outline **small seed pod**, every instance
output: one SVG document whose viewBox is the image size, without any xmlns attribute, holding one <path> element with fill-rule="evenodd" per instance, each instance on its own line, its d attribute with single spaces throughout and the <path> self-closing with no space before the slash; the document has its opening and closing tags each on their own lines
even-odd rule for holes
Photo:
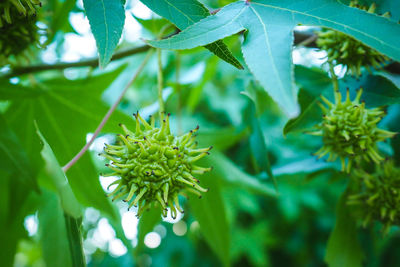
<svg viewBox="0 0 400 267">
<path fill-rule="evenodd" d="M 383 225 L 383 232 L 387 233 L 392 225 L 400 225 L 400 169 L 395 167 L 392 161 L 388 160 L 382 164 L 377 166 L 375 172 L 371 173 L 358 169 L 353 171 L 353 177 L 359 184 L 356 192 L 355 192 L 348 197 L 347 203 L 358 207 L 363 220 L 363 224 L 365 227 L 374 221 L 380 221 Z"/>
<path fill-rule="evenodd" d="M 366 109 L 364 102 L 360 102 L 362 92 L 361 88 L 352 102 L 349 96 L 349 90 L 347 90 L 345 101 L 342 102 L 342 96 L 340 92 L 335 92 L 335 103 L 331 102 L 321 95 L 322 100 L 327 106 L 319 104 L 324 114 L 322 122 L 315 126 L 316 131 L 308 133 L 317 136 L 322 136 L 324 145 L 315 154 L 320 158 L 329 154 L 328 161 L 335 161 L 338 157 L 342 164 L 342 170 L 350 172 L 352 164 L 356 161 L 364 160 L 368 162 L 372 160 L 373 162 L 378 163 L 384 159 L 378 152 L 376 145 L 377 142 L 393 137 L 396 133 L 377 128 L 377 123 L 384 117 L 385 113 L 381 108 Z"/>
<path fill-rule="evenodd" d="M 212 147 L 196 149 L 195 132 L 200 128 L 198 127 L 186 134 L 178 137 L 170 134 L 169 115 L 161 117 L 161 124 L 159 128 L 155 127 L 154 117 L 148 124 L 138 113 L 134 115 L 136 119 L 136 131 L 131 131 L 124 125 L 120 125 L 124 133 L 117 135 L 119 142 L 115 145 L 105 145 L 102 156 L 110 160 L 112 164 L 106 164 L 113 172 L 102 176 L 117 176 L 118 180 L 112 183 L 117 185 L 114 191 L 109 194 L 114 196 L 112 200 L 121 199 L 129 203 L 129 207 L 138 206 L 138 217 L 148 208 L 155 205 L 161 207 L 163 216 L 167 216 L 167 207 L 171 210 L 172 218 L 176 217 L 177 211 L 183 212 L 178 199 L 178 195 L 185 192 L 192 193 L 200 197 L 202 192 L 209 191 L 199 185 L 199 181 L 195 176 L 210 171 L 210 168 L 197 167 L 194 163 L 210 153 Z"/>
<path fill-rule="evenodd" d="M 32 44 L 39 44 L 39 39 L 38 28 L 36 25 L 37 19 L 35 6 L 41 5 L 38 0 L 5 0 L 0 2 L 0 67 L 10 62 L 10 57 L 17 58 L 23 55 Z"/>
<path fill-rule="evenodd" d="M 361 67 L 365 67 L 369 72 L 371 67 L 379 70 L 389 59 L 377 51 L 365 45 L 361 42 L 341 32 L 324 28 L 323 32 L 317 32 L 318 38 L 316 42 L 319 48 L 327 52 L 327 61 L 335 65 L 340 65 L 346 66 L 348 72 L 355 76 L 361 76 Z M 350 6 L 364 10 L 370 13 L 375 13 L 376 6 L 373 2 L 369 8 L 359 5 L 357 1 L 351 1 Z M 387 16 L 387 13 L 382 16 Z"/>
</svg>

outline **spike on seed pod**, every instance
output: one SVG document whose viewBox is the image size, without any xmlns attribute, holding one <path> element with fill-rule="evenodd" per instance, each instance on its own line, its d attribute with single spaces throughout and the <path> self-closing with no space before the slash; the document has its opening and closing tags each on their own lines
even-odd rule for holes
<svg viewBox="0 0 400 267">
<path fill-rule="evenodd" d="M 361 67 L 365 67 L 367 70 L 371 67 L 378 69 L 382 68 L 385 63 L 390 59 L 377 51 L 365 45 L 361 42 L 341 32 L 329 29 L 324 30 L 317 33 L 318 37 L 316 42 L 319 48 L 327 52 L 327 61 L 339 65 L 346 66 L 346 72 L 350 72 L 353 76 L 360 77 L 361 75 Z M 349 5 L 353 7 L 361 9 L 370 13 L 374 13 L 376 7 L 374 3 L 369 7 L 359 5 L 358 1 L 352 0 Z"/>
<path fill-rule="evenodd" d="M 384 140 L 388 138 L 392 138 L 396 133 L 377 128 L 377 123 L 383 118 L 384 114 L 380 112 L 381 108 L 369 109 L 365 108 L 365 105 L 360 105 L 359 101 L 362 93 L 361 89 L 357 94 L 356 98 L 352 102 L 348 95 L 342 103 L 341 93 L 337 93 L 335 97 L 335 103 L 332 103 L 328 100 L 323 100 L 328 107 L 322 107 L 322 111 L 326 114 L 321 123 L 315 126 L 315 131 L 308 134 L 322 136 L 324 146 L 314 153 L 319 158 L 329 155 L 327 161 L 334 161 L 339 157 L 342 164 L 342 170 L 349 172 L 351 168 L 352 163 L 360 159 L 371 160 L 377 163 L 383 160 L 376 148 L 376 143 Z"/>
<path fill-rule="evenodd" d="M 106 166 L 113 171 L 113 175 L 121 178 L 112 184 L 118 184 L 118 190 L 111 193 L 114 200 L 122 198 L 129 203 L 128 210 L 133 206 L 138 206 L 138 217 L 144 211 L 152 206 L 159 206 L 162 214 L 166 217 L 165 209 L 170 208 L 173 216 L 182 211 L 179 205 L 178 196 L 186 191 L 199 196 L 209 190 L 201 187 L 198 183 L 197 175 L 204 173 L 212 169 L 197 166 L 193 163 L 208 154 L 211 147 L 200 149 L 193 149 L 192 145 L 194 137 L 193 132 L 197 131 L 199 127 L 182 136 L 175 136 L 170 133 L 169 118 L 170 114 L 161 116 L 161 124 L 159 128 L 154 126 L 154 117 L 150 118 L 150 124 L 141 118 L 140 114 L 135 112 L 136 124 L 136 131 L 129 131 L 124 124 L 122 129 L 131 133 L 128 138 L 118 134 L 118 140 L 116 145 L 109 145 L 105 144 L 104 151 L 101 155 L 108 159 L 114 159 Z"/>
</svg>

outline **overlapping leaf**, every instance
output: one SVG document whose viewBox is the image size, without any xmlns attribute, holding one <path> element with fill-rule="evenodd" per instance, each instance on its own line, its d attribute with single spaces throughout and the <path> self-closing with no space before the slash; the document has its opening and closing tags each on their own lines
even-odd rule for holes
<svg viewBox="0 0 400 267">
<path fill-rule="evenodd" d="M 348 7 L 333 0 L 303 0 L 299 1 L 287 0 L 257 0 L 253 1 L 239 1 L 226 6 L 219 11 L 215 16 L 210 16 L 191 26 L 177 35 L 169 39 L 158 41 L 149 41 L 151 45 L 161 48 L 172 49 L 187 49 L 207 44 L 247 29 L 242 49 L 247 65 L 264 88 L 290 117 L 296 116 L 300 112 L 296 102 L 297 90 L 293 83 L 292 72 L 291 47 L 293 40 L 293 27 L 299 24 L 329 27 L 343 32 L 350 35 L 382 53 L 396 60 L 400 60 L 400 26 L 392 21 L 358 9 Z"/>
<path fill-rule="evenodd" d="M 349 207 L 346 203 L 347 193 L 344 193 L 339 200 L 337 207 L 337 215 L 336 224 L 329 238 L 325 260 L 330 267 L 353 267 L 362 266 L 363 254 L 358 240 L 357 239 L 357 227 L 356 222 L 352 216 Z"/>
<path fill-rule="evenodd" d="M 85 144 L 87 133 L 93 132 L 109 108 L 100 100 L 102 91 L 114 80 L 121 70 L 115 72 L 89 78 L 71 81 L 62 78 L 45 81 L 36 88 L 36 96 L 22 99 L 13 103 L 7 112 L 5 117 L 20 139 L 32 162 L 38 165 L 41 164 L 39 152 L 41 148 L 40 142 L 35 132 L 34 121 L 35 119 L 41 131 L 48 141 L 61 165 L 65 164 L 74 157 Z M 112 216 L 114 212 L 100 185 L 98 177 L 89 154 L 85 154 L 68 172 L 69 181 L 75 195 L 81 204 L 94 207 Z M 104 129 L 106 131 L 118 131 L 118 122 L 129 123 L 130 118 L 116 111 Z"/>
<path fill-rule="evenodd" d="M 210 13 L 209 10 L 196 0 L 171 1 L 165 0 L 140 0 L 156 13 L 174 23 L 178 28 L 182 30 L 197 22 L 211 14 Z M 244 69 L 240 63 L 231 53 L 227 47 L 222 40 L 218 40 L 206 46 L 205 47 L 209 50 L 222 59 L 239 69 Z"/>
</svg>

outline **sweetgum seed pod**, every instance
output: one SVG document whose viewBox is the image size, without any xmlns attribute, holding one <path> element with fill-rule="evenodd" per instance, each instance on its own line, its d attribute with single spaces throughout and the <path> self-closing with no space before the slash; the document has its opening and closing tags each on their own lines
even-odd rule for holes
<svg viewBox="0 0 400 267">
<path fill-rule="evenodd" d="M 365 227 L 374 221 L 380 221 L 383 225 L 383 232 L 387 233 L 392 225 L 400 225 L 400 194 L 398 193 L 400 189 L 400 169 L 394 165 L 393 161 L 388 160 L 377 166 L 376 169 L 373 173 L 369 173 L 361 169 L 354 170 L 352 174 L 353 178 L 360 183 L 357 188 L 353 190 L 352 194 L 348 197 L 347 204 L 359 207 L 361 217 Z"/>
<path fill-rule="evenodd" d="M 195 176 L 209 171 L 213 168 L 202 168 L 193 164 L 208 154 L 212 147 L 195 149 L 194 133 L 199 130 L 199 126 L 182 136 L 177 137 L 171 134 L 170 130 L 169 119 L 170 114 L 162 115 L 159 128 L 155 127 L 154 117 L 150 118 L 150 123 L 146 122 L 139 114 L 135 112 L 136 128 L 133 132 L 121 123 L 120 126 L 125 135 L 117 134 L 118 143 L 114 145 L 105 144 L 104 151 L 101 155 L 111 162 L 105 165 L 112 170 L 112 175 L 120 178 L 111 184 L 118 186 L 109 194 L 115 200 L 122 198 L 128 205 L 128 209 L 134 206 L 138 207 L 138 217 L 147 209 L 153 206 L 160 206 L 163 217 L 167 215 L 167 208 L 171 210 L 172 217 L 176 217 L 178 211 L 183 212 L 179 204 L 178 195 L 186 191 L 200 196 L 209 190 L 200 186 L 199 181 Z"/>
<path fill-rule="evenodd" d="M 321 136 L 324 144 L 325 145 L 314 154 L 319 158 L 329 155 L 327 161 L 335 161 L 338 157 L 341 162 L 343 171 L 350 172 L 352 166 L 355 161 L 363 160 L 378 163 L 385 159 L 377 152 L 376 143 L 392 137 L 396 135 L 396 133 L 377 128 L 377 123 L 383 118 L 385 114 L 380 108 L 367 109 L 364 102 L 360 103 L 362 91 L 361 88 L 357 93 L 356 98 L 352 101 L 350 100 L 349 91 L 347 91 L 345 100 L 343 102 L 342 97 L 340 92 L 335 92 L 335 102 L 333 103 L 321 96 L 321 100 L 328 106 L 320 105 L 324 114 L 322 122 L 314 127 L 315 131 L 309 133 L 316 136 Z"/>
<path fill-rule="evenodd" d="M 2 0 L 0 3 L 0 67 L 11 62 L 13 60 L 17 60 L 24 57 L 28 51 L 28 48 L 35 44 L 39 44 L 39 37 L 38 28 L 36 25 L 37 19 L 35 6 L 41 5 L 38 0 Z"/>
</svg>

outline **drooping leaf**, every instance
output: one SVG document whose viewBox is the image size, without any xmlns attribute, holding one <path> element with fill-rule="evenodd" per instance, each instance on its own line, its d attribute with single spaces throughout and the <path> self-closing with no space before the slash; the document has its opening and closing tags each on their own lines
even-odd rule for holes
<svg viewBox="0 0 400 267">
<path fill-rule="evenodd" d="M 251 134 L 249 139 L 250 143 L 250 148 L 255 160 L 255 167 L 256 171 L 261 172 L 265 172 L 268 176 L 273 182 L 276 189 L 277 189 L 277 184 L 274 176 L 272 172 L 271 165 L 268 156 L 268 151 L 264 136 L 261 130 L 260 125 L 260 120 L 259 116 L 256 111 L 257 107 L 257 103 L 258 103 L 254 94 L 256 94 L 255 90 L 247 94 L 252 102 L 249 104 L 247 118 L 246 120 L 251 130 Z"/>
<path fill-rule="evenodd" d="M 144 239 L 147 233 L 151 232 L 156 225 L 162 220 L 161 213 L 159 209 L 155 207 L 145 212 L 144 212 L 139 221 L 138 226 L 138 241 L 137 246 L 135 249 L 135 253 L 139 255 L 142 253 L 144 248 L 145 248 Z"/>
<path fill-rule="evenodd" d="M 340 198 L 337 206 L 336 219 L 336 224 L 329 238 L 325 259 L 330 267 L 353 267 L 362 266 L 363 255 L 357 236 L 357 227 L 356 222 L 351 213 L 351 208 L 346 204 L 347 198 L 347 193 L 345 192 Z"/>
<path fill-rule="evenodd" d="M 62 170 L 51 148 L 43 136 L 38 128 L 36 130 L 38 135 L 40 139 L 43 144 L 43 148 L 41 151 L 41 155 L 45 162 L 45 174 L 52 182 L 56 188 L 63 208 L 66 213 L 75 218 L 78 218 L 82 216 L 81 209 L 80 205 L 76 199 L 68 182 L 67 178 L 65 174 Z"/>
<path fill-rule="evenodd" d="M 212 166 L 213 168 L 212 173 L 217 177 L 232 185 L 238 186 L 242 188 L 258 194 L 270 197 L 274 197 L 277 195 L 275 189 L 271 186 L 267 184 L 261 182 L 256 178 L 249 175 L 241 170 L 231 161 L 224 155 L 216 150 L 213 150 L 211 155 L 207 157 L 202 160 L 204 166 Z"/>
<path fill-rule="evenodd" d="M 59 164 L 51 148 L 35 123 L 38 136 L 43 144 L 43 148 L 41 154 L 45 162 L 45 176 L 50 179 L 57 190 L 58 196 L 49 201 L 54 203 L 49 207 L 45 205 L 44 216 L 42 219 L 45 220 L 45 227 L 49 227 L 53 223 L 58 226 L 56 230 L 60 232 L 60 236 L 54 233 L 49 234 L 45 228 L 41 231 L 46 231 L 44 243 L 46 247 L 48 265 L 65 266 L 62 264 L 71 262 L 72 266 L 82 267 L 86 265 L 83 252 L 82 239 L 80 231 L 80 226 L 82 218 L 81 206 L 74 195 L 66 177 Z M 67 237 L 70 253 L 64 254 L 70 257 L 70 261 L 60 256 L 65 248 L 65 238 Z M 55 241 L 60 247 L 54 246 Z M 58 207 L 61 205 L 57 202 L 61 203 L 62 210 Z M 55 211 L 54 215 L 51 211 Z M 56 220 L 55 222 L 51 220 Z"/>
<path fill-rule="evenodd" d="M 171 1 L 165 0 L 140 0 L 142 2 L 156 13 L 174 23 L 178 28 L 182 30 L 197 22 L 211 14 L 210 13 L 209 10 L 196 0 Z M 231 53 L 227 47 L 222 40 L 218 40 L 206 46 L 205 47 L 209 50 L 222 59 L 227 62 L 239 69 L 244 69 L 240 63 Z"/>
<path fill-rule="evenodd" d="M 120 0 L 83 0 L 85 11 L 90 23 L 91 30 L 96 40 L 99 56 L 99 64 L 101 68 L 104 68 L 109 62 L 121 36 L 125 20 L 125 13 L 123 5 Z"/>
<path fill-rule="evenodd" d="M 43 192 L 38 210 L 39 230 L 38 234 L 42 249 L 43 258 L 47 266 L 64 266 L 66 267 L 73 266 L 71 260 L 71 255 L 69 247 L 63 209 L 60 203 L 59 197 L 54 193 L 44 189 Z"/>
<path fill-rule="evenodd" d="M 17 135 L 31 160 L 34 164 L 39 166 L 41 162 L 39 153 L 41 149 L 40 141 L 35 132 L 34 121 L 35 120 L 52 149 L 58 161 L 63 165 L 70 161 L 86 143 L 86 135 L 94 131 L 109 108 L 101 100 L 101 94 L 107 86 L 120 74 L 121 68 L 111 73 L 73 81 L 59 78 L 41 82 L 39 88 L 33 88 L 41 93 L 34 97 L 13 102 L 5 116 L 9 124 Z M 75 196 L 82 205 L 94 207 L 113 217 L 114 212 L 100 185 L 97 173 L 89 154 L 85 154 L 68 172 L 68 179 Z M 116 110 L 105 127 L 103 131 L 114 132 L 119 131 L 118 123 L 125 123 L 130 122 L 130 118 Z"/>
<path fill-rule="evenodd" d="M 297 90 L 293 84 L 291 54 L 291 44 L 293 40 L 293 27 L 298 24 L 329 27 L 341 31 L 354 37 L 367 45 L 396 60 L 400 60 L 400 50 L 398 38 L 400 34 L 400 26 L 392 21 L 358 9 L 346 6 L 336 1 L 328 0 L 304 0 L 300 1 L 284 0 L 260 0 L 256 1 L 239 1 L 224 7 L 216 15 L 210 16 L 193 25 L 179 34 L 168 39 L 159 41 L 148 41 L 152 45 L 160 48 L 173 49 L 188 49 L 207 44 L 244 30 L 247 30 L 242 48 L 246 62 L 256 78 L 270 95 L 290 117 L 296 116 L 299 110 L 296 102 Z"/>
<path fill-rule="evenodd" d="M 296 82 L 300 88 L 298 99 L 301 109 L 299 116 L 288 121 L 285 126 L 283 132 L 285 135 L 291 132 L 298 132 L 310 130 L 313 126 L 321 121 L 322 113 L 320 108 L 317 103 L 320 101 L 319 96 L 332 89 L 332 84 L 331 80 L 325 72 L 317 68 L 308 68 L 299 65 L 295 67 L 295 72 Z"/>
<path fill-rule="evenodd" d="M 229 254 L 230 248 L 230 226 L 228 222 L 225 205 L 222 197 L 221 186 L 221 177 L 218 177 L 219 173 L 207 173 L 201 176 L 201 180 L 202 186 L 210 188 L 209 192 L 203 194 L 203 197 L 200 199 L 194 196 L 189 198 L 190 211 L 191 210 L 195 218 L 200 223 L 200 231 L 209 245 L 220 259 L 224 266 L 230 266 L 230 260 Z"/>
</svg>

